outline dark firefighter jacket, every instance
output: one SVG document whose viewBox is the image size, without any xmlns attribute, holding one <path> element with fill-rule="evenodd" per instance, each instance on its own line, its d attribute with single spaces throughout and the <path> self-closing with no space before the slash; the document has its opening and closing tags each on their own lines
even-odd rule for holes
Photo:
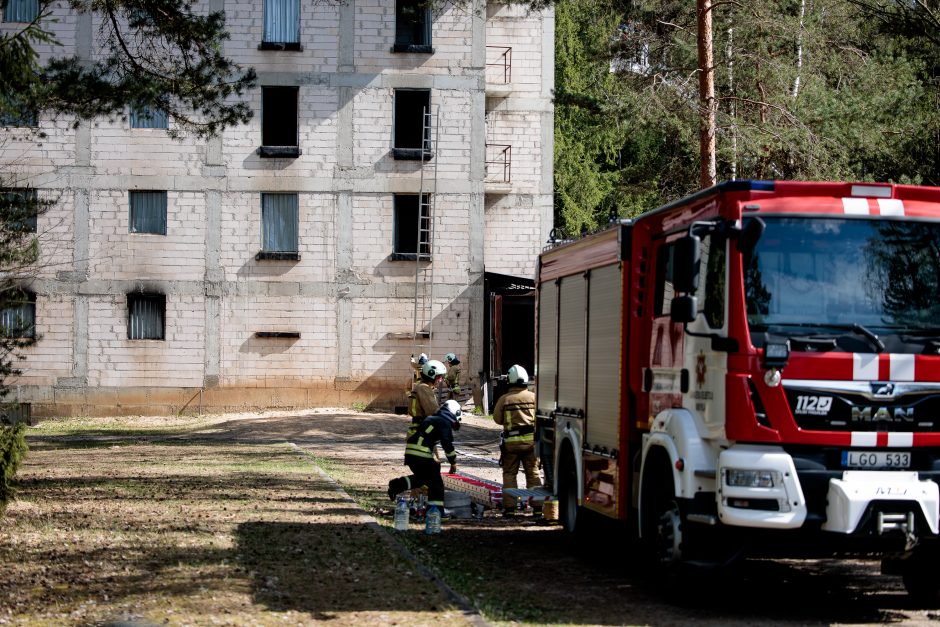
<svg viewBox="0 0 940 627">
<path fill-rule="evenodd" d="M 453 444 L 453 414 L 444 406 L 437 413 L 427 417 L 420 424 L 415 433 L 410 436 L 407 441 L 405 456 L 407 462 L 409 457 L 432 460 L 434 447 L 439 443 L 443 449 L 447 459 L 452 465 L 456 460 L 456 451 Z"/>
</svg>

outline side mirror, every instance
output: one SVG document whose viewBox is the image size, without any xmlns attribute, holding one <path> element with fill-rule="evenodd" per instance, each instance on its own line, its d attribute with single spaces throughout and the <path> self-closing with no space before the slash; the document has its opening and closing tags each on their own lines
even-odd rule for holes
<svg viewBox="0 0 940 627">
<path fill-rule="evenodd" d="M 702 240 L 696 235 L 688 235 L 676 241 L 674 250 L 673 267 L 673 286 L 676 292 L 687 294 L 693 294 L 698 287 L 701 258 L 700 248 Z"/>
<path fill-rule="evenodd" d="M 671 302 L 670 315 L 672 321 L 678 323 L 688 323 L 692 322 L 696 319 L 698 310 L 697 298 L 690 295 L 684 295 L 673 298 Z"/>
<path fill-rule="evenodd" d="M 766 227 L 766 223 L 759 217 L 755 216 L 747 219 L 741 231 L 738 243 L 738 249 L 742 252 L 747 253 L 753 250 L 764 231 Z"/>
</svg>

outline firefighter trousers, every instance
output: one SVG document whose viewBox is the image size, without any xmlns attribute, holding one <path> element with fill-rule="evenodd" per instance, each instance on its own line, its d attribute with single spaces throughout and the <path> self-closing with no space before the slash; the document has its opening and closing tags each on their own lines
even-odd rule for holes
<svg viewBox="0 0 940 627">
<path fill-rule="evenodd" d="M 433 460 L 407 455 L 404 461 L 413 474 L 407 477 L 408 486 L 412 489 L 428 486 L 428 504 L 443 507 L 444 501 L 444 486 L 441 471 L 441 464 Z"/>
<path fill-rule="evenodd" d="M 537 458 L 534 443 L 507 443 L 502 454 L 503 488 L 518 488 L 517 480 L 520 464 L 523 468 L 526 480 L 526 488 L 531 489 L 542 485 L 537 466 Z M 503 493 L 503 510 L 514 510 L 517 503 L 517 498 Z"/>
</svg>

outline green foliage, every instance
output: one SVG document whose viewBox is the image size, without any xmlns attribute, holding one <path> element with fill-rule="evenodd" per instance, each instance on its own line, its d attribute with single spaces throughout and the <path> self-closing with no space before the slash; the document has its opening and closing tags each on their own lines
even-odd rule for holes
<svg viewBox="0 0 940 627">
<path fill-rule="evenodd" d="M 253 115 L 248 103 L 234 100 L 257 82 L 254 70 L 241 68 L 222 54 L 223 43 L 228 38 L 223 12 L 200 13 L 189 0 L 71 0 L 70 7 L 80 14 L 91 14 L 100 26 L 101 54 L 93 60 L 72 56 L 55 56 L 42 60 L 36 52 L 36 45 L 48 44 L 55 50 L 57 42 L 46 26 L 50 22 L 51 1 L 40 1 L 40 15 L 31 23 L 0 35 L 0 98 L 0 116 L 25 110 L 49 116 L 67 116 L 76 123 L 100 116 L 122 115 L 128 105 L 145 106 L 166 111 L 174 121 L 170 134 L 188 131 L 199 137 L 208 137 L 231 125 L 247 121 Z"/>
<path fill-rule="evenodd" d="M 0 514 L 4 511 L 5 507 L 14 498 L 14 489 L 11 484 L 14 476 L 27 451 L 27 445 L 25 439 L 25 424 L 21 423 L 14 426 L 0 425 Z"/>
<path fill-rule="evenodd" d="M 940 184 L 940 15 L 932 3 L 900 3 L 890 0 L 770 0 L 757 3 L 714 3 L 713 20 L 717 122 L 718 179 L 872 180 Z M 699 98 L 695 3 L 679 0 L 560 0 L 556 4 L 556 224 L 571 234 L 603 226 L 613 216 L 630 216 L 699 189 Z"/>
</svg>

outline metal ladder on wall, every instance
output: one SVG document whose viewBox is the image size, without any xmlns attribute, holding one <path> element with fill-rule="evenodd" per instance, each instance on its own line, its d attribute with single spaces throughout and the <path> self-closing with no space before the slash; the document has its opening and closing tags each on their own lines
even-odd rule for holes
<svg viewBox="0 0 940 627">
<path fill-rule="evenodd" d="M 418 202 L 417 236 L 415 262 L 415 287 L 412 355 L 416 356 L 422 352 L 432 355 L 434 306 L 434 267 L 433 258 L 435 239 L 437 176 L 439 156 L 432 156 L 437 144 L 438 112 L 436 108 L 430 106 L 421 113 L 423 121 L 420 178 Z M 432 159 L 430 176 L 426 176 L 426 165 Z"/>
</svg>

